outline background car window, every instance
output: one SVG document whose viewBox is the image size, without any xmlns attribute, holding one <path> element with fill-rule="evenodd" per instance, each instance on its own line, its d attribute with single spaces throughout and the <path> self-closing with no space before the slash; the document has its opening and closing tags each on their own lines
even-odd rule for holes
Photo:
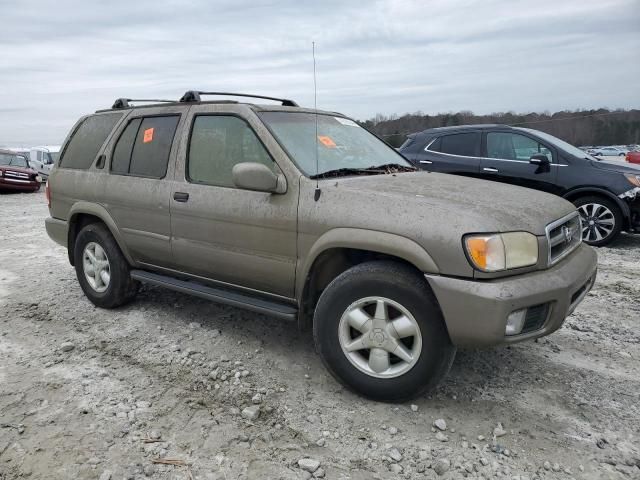
<svg viewBox="0 0 640 480">
<path fill-rule="evenodd" d="M 127 174 L 129 171 L 131 156 L 133 148 L 133 144 L 138 132 L 142 119 L 138 118 L 131 121 L 127 126 L 119 138 L 113 153 L 111 164 L 111 172 L 118 174 Z"/>
<path fill-rule="evenodd" d="M 552 154 L 545 146 L 527 136 L 505 132 L 491 132 L 487 134 L 487 157 L 491 158 L 522 161 L 527 163 L 531 156 L 538 153 L 545 154 L 551 162 Z"/>
<path fill-rule="evenodd" d="M 273 161 L 253 131 L 246 122 L 236 116 L 210 115 L 200 115 L 195 118 L 189 146 L 187 173 L 189 180 L 193 182 L 226 187 L 234 187 L 232 179 L 232 170 L 234 165 L 245 162 L 255 162 L 264 164 L 270 168 L 275 169 Z"/>
<path fill-rule="evenodd" d="M 60 167 L 76 169 L 88 169 L 92 164 L 99 150 L 116 123 L 122 116 L 121 112 L 90 116 L 81 123 L 74 133 L 61 156 Z"/>
<path fill-rule="evenodd" d="M 462 133 L 443 136 L 436 140 L 427 150 L 455 155 L 474 157 L 480 156 L 480 149 L 481 135 L 477 132 L 471 132 L 467 133 Z"/>
</svg>

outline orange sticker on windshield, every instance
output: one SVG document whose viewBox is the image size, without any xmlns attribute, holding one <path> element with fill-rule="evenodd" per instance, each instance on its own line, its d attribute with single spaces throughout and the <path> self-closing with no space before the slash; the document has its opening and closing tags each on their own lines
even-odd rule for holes
<svg viewBox="0 0 640 480">
<path fill-rule="evenodd" d="M 336 146 L 335 142 L 328 136 L 317 136 L 318 139 L 325 147 L 330 148 L 335 148 Z"/>
<path fill-rule="evenodd" d="M 148 143 L 152 141 L 153 140 L 154 128 L 150 128 L 145 130 L 144 129 L 143 143 Z"/>
</svg>

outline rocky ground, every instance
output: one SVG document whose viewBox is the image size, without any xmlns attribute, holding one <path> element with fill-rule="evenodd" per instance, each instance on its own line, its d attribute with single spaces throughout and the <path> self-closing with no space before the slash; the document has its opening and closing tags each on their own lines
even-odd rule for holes
<svg viewBox="0 0 640 480">
<path fill-rule="evenodd" d="M 640 237 L 623 236 L 610 248 L 599 249 L 599 279 L 593 291 L 560 331 L 538 342 L 488 350 L 459 352 L 450 374 L 435 393 L 407 404 L 390 405 L 367 401 L 345 390 L 328 375 L 314 351 L 311 335 L 279 321 L 157 288 L 144 287 L 134 303 L 113 312 L 94 308 L 82 294 L 64 250 L 48 239 L 43 224 L 47 211 L 43 194 L 0 195 L 0 479 L 269 479 L 506 478 L 511 479 L 640 478 Z"/>
</svg>

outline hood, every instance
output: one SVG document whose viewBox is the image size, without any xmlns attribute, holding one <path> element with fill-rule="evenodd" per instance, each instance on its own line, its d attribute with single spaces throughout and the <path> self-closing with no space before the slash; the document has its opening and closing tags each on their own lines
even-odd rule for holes
<svg viewBox="0 0 640 480">
<path fill-rule="evenodd" d="M 544 235 L 546 225 L 574 211 L 575 207 L 569 202 L 556 196 L 530 189 L 484 180 L 446 174 L 426 172 L 416 172 L 387 175 L 363 176 L 328 180 L 336 191 L 356 193 L 369 207 L 374 215 L 396 211 L 405 215 L 414 212 L 415 221 L 436 224 L 444 222 L 458 224 L 459 229 L 465 233 L 487 232 L 527 231 L 537 235 Z M 355 196 L 351 201 L 357 201 Z M 405 217 L 404 221 L 411 221 Z"/>
<path fill-rule="evenodd" d="M 623 173 L 640 174 L 640 165 L 636 165 L 625 163 L 625 164 L 617 162 L 605 161 L 591 161 L 591 164 L 596 168 L 603 170 L 616 172 Z"/>
</svg>

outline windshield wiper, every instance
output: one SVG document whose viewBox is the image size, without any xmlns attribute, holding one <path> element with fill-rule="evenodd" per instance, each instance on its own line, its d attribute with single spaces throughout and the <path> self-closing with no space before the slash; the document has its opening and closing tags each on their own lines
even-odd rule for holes
<svg viewBox="0 0 640 480">
<path fill-rule="evenodd" d="M 387 174 L 401 172 L 413 172 L 417 170 L 417 168 L 412 166 L 404 165 L 394 163 L 384 164 L 385 165 L 372 166 L 364 168 L 355 168 L 349 167 L 330 170 L 314 175 L 310 176 L 311 179 L 315 179 L 337 177 L 352 175 L 368 175 Z"/>
</svg>

